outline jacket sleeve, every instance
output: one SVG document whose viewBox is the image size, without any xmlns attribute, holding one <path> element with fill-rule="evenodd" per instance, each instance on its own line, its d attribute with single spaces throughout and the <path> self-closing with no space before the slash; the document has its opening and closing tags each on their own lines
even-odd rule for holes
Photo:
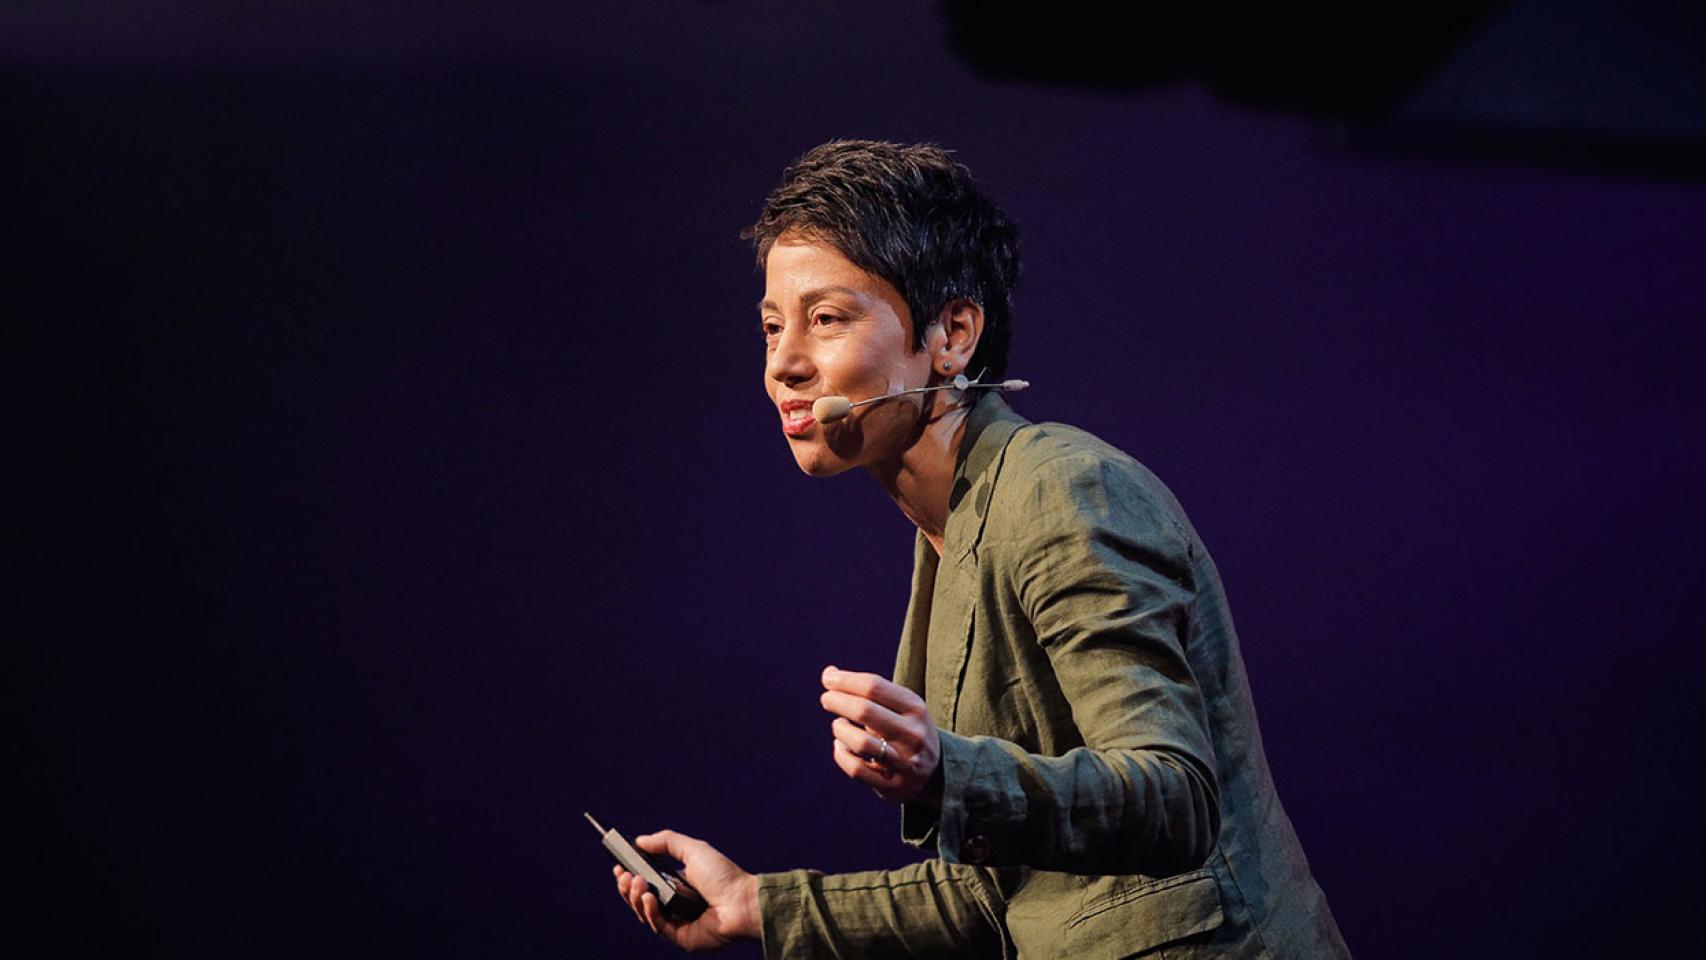
<svg viewBox="0 0 1706 960">
<path fill-rule="evenodd" d="M 826 875 L 809 869 L 758 875 L 763 953 L 766 958 L 832 957 L 837 958 L 896 957 L 1006 957 L 1010 953 L 1002 919 L 1001 895 L 984 870 L 933 860 L 895 870 Z"/>
<path fill-rule="evenodd" d="M 1186 656 L 1195 591 L 1192 538 L 1133 463 L 1086 457 L 1053 461 L 1023 476 L 1002 478 L 1024 493 L 1007 502 L 1008 517 L 992 513 L 980 563 L 999 563 L 1001 587 L 1022 612 L 1036 643 L 1043 649 L 1084 744 L 1059 756 L 1039 756 L 999 738 L 942 733 L 943 795 L 935 825 L 938 852 L 946 861 L 1012 865 L 1083 874 L 1132 873 L 1164 876 L 1196 868 L 1210 856 L 1218 837 L 1219 814 L 1214 755 L 1201 691 Z M 923 826 L 915 815 L 909 833 L 916 842 Z"/>
</svg>

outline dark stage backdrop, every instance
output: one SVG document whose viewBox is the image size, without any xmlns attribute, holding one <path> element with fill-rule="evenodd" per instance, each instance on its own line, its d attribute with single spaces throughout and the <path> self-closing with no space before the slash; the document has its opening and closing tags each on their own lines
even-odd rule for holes
<svg viewBox="0 0 1706 960">
<path fill-rule="evenodd" d="M 950 52 L 928 5 L 596 4 L 580 9 L 173 3 L 123 17 L 95 3 L 6 12 L 0 86 L 5 122 L 8 368 L 13 372 L 9 605 L 22 612 L 7 699 L 14 750 L 7 859 L 28 884 L 22 932 L 48 936 L 51 956 L 673 956 L 625 913 L 582 809 L 635 833 L 667 825 L 710 839 L 749 869 L 864 869 L 907 863 L 895 812 L 834 769 L 816 678 L 823 665 L 888 671 L 907 591 L 912 528 L 863 475 L 813 482 L 797 472 L 763 393 L 754 308 L 763 283 L 738 235 L 790 158 L 831 136 L 932 140 L 955 148 L 1022 224 L 1027 259 L 1011 371 L 1036 385 L 1015 404 L 1030 419 L 1074 422 L 1127 449 L 1171 483 L 1223 568 L 1281 793 L 1353 951 L 1366 958 L 1679 953 L 1706 935 L 1688 878 L 1703 836 L 1691 789 L 1699 720 L 1703 345 L 1706 190 L 1696 183 L 1330 153 L 1308 120 L 1232 107 L 1190 83 L 1122 95 L 982 80 Z"/>
</svg>

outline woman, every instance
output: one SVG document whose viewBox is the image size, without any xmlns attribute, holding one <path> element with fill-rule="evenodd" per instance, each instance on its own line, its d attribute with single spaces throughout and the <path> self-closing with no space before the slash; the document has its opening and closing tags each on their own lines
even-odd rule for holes
<svg viewBox="0 0 1706 960">
<path fill-rule="evenodd" d="M 1124 957 L 1156 948 L 1168 956 L 1333 957 L 1349 955 L 1271 784 L 1229 614 L 1214 565 L 1170 492 L 1139 463 L 1082 431 L 1057 424 L 1028 424 L 993 391 L 947 389 L 874 402 L 831 424 L 813 420 L 812 401 L 831 395 L 860 400 L 949 383 L 965 372 L 993 382 L 1004 376 L 1012 291 L 1019 275 L 1016 229 L 956 162 L 936 147 L 839 140 L 810 151 L 788 170 L 750 234 L 767 277 L 760 318 L 767 351 L 765 382 L 798 465 L 813 477 L 864 467 L 918 528 L 912 595 L 893 679 L 826 668 L 822 704 L 833 715 L 834 761 L 849 776 L 901 805 L 904 837 L 937 850 L 938 858 L 898 870 L 828 876 L 807 870 L 752 876 L 705 843 L 668 831 L 636 839 L 645 850 L 673 855 L 711 907 L 691 924 L 666 919 L 643 884 L 617 868 L 617 890 L 655 931 L 689 950 L 760 938 L 767 956 L 919 956 Z"/>
</svg>

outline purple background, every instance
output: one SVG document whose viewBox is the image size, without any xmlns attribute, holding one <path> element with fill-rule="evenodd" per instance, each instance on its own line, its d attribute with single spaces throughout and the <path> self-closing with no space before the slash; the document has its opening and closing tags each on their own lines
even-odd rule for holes
<svg viewBox="0 0 1706 960">
<path fill-rule="evenodd" d="M 1155 468 L 1183 500 L 1227 580 L 1278 786 L 1351 947 L 1361 957 L 1663 952 L 1706 936 L 1688 879 L 1703 845 L 1695 798 L 1701 629 L 1689 603 L 1700 591 L 1706 189 L 1698 183 L 1330 152 L 1309 120 L 1233 107 L 1190 84 L 1118 95 L 981 80 L 950 52 L 929 6 L 599 3 L 572 13 L 395 4 L 225 7 L 179 1 L 121 17 L 96 3 L 0 13 L 12 298 L 28 322 L 7 332 L 24 460 L 8 524 L 24 533 L 14 589 L 28 614 L 12 703 L 25 787 L 8 843 L 32 887 L 24 913 L 68 955 L 671 956 L 620 905 L 582 809 L 635 833 L 666 824 L 710 839 L 749 869 L 868 869 L 907 862 L 894 811 L 834 769 L 815 677 L 824 664 L 887 672 L 906 598 L 912 529 L 868 479 L 808 480 L 795 469 L 760 386 L 759 275 L 738 235 L 792 156 L 836 135 L 936 141 L 955 149 L 1021 224 L 1027 253 L 1011 370 L 1036 384 L 1018 409 L 1093 430 Z"/>
</svg>

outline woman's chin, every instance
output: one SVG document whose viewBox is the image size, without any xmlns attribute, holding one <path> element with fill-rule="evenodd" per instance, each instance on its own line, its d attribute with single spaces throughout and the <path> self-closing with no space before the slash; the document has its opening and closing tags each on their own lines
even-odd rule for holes
<svg viewBox="0 0 1706 960">
<path fill-rule="evenodd" d="M 797 463 L 802 472 L 813 477 L 830 477 L 845 471 L 853 465 L 820 446 L 813 444 L 796 446 L 793 451 Z"/>
</svg>

